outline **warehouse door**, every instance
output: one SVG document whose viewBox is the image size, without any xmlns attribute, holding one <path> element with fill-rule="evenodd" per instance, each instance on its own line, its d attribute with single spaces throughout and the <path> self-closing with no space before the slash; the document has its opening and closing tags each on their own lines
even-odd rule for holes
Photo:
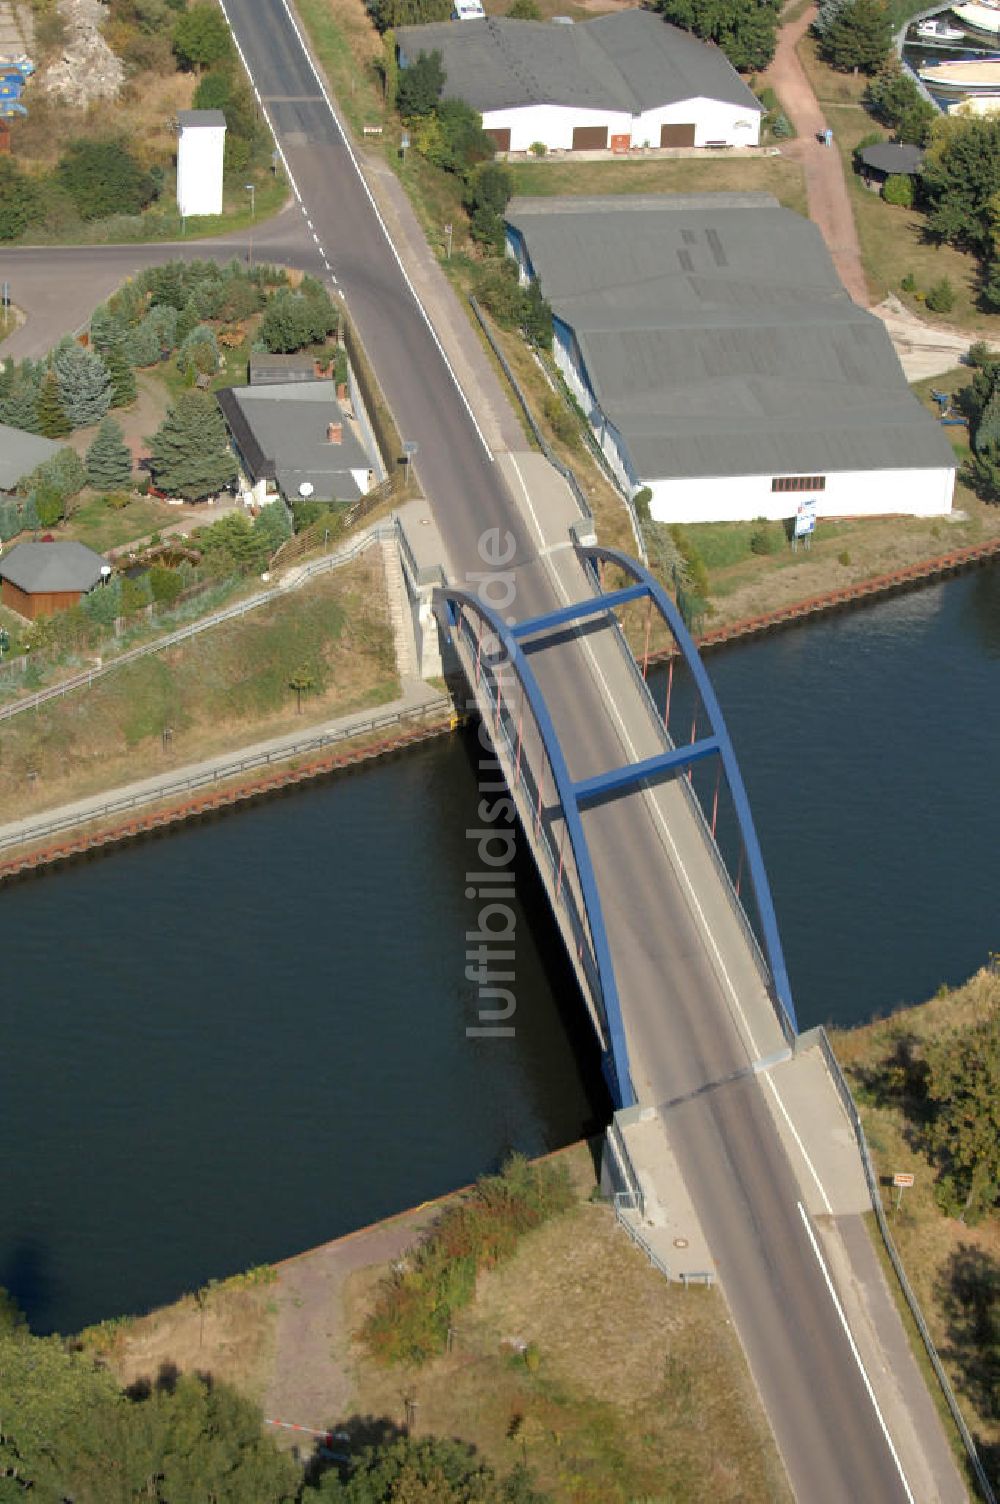
<svg viewBox="0 0 1000 1504">
<path fill-rule="evenodd" d="M 693 147 L 695 143 L 695 124 L 665 124 L 661 125 L 660 147 Z"/>
<path fill-rule="evenodd" d="M 488 129 L 485 133 L 493 140 L 496 151 L 509 151 L 511 144 L 511 128 L 494 128 Z"/>
<path fill-rule="evenodd" d="M 608 128 L 600 126 L 580 126 L 573 129 L 572 150 L 595 150 L 608 149 Z"/>
</svg>

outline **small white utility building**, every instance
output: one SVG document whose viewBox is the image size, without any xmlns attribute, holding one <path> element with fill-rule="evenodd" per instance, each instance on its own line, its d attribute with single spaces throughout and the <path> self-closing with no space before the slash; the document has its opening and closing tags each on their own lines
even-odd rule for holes
<svg viewBox="0 0 1000 1504">
<path fill-rule="evenodd" d="M 521 199 L 507 205 L 508 251 L 518 261 L 523 282 L 535 278 L 554 311 L 554 357 L 621 483 L 631 493 L 649 487 L 651 517 L 661 523 L 791 518 L 804 506 L 821 516 L 939 515 L 951 510 L 957 460 L 945 433 L 910 390 L 883 323 L 848 297 L 817 228 L 764 193 Z"/>
<path fill-rule="evenodd" d="M 183 110 L 178 112 L 177 193 L 178 210 L 182 217 L 221 214 L 223 205 L 224 150 L 226 127 L 225 116 L 221 110 Z"/>
<path fill-rule="evenodd" d="M 504 17 L 400 27 L 396 32 L 399 61 L 403 68 L 424 53 L 440 52 L 445 73 L 444 97 L 461 99 L 481 114 L 498 151 L 526 152 L 539 143 L 548 150 L 609 150 L 623 152 L 636 148 L 746 147 L 759 145 L 762 106 L 719 48 L 701 42 L 648 10 L 630 9 L 578 24 L 524 21 Z"/>
</svg>

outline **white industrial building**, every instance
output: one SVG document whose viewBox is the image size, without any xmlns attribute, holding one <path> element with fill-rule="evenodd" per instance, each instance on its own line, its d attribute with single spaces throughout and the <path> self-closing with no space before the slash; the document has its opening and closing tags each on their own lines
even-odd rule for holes
<svg viewBox="0 0 1000 1504">
<path fill-rule="evenodd" d="M 526 152 L 539 143 L 549 150 L 625 150 L 646 147 L 756 146 L 759 142 L 762 106 L 719 49 L 703 43 L 646 10 L 627 10 L 580 24 L 523 21 L 506 18 L 400 27 L 396 33 L 400 66 L 404 67 L 424 53 L 440 52 L 445 73 L 444 98 L 460 98 L 480 113 L 498 151 Z"/>
<path fill-rule="evenodd" d="M 622 485 L 631 493 L 648 486 L 652 519 L 667 523 L 792 518 L 802 502 L 814 503 L 817 516 L 947 513 L 952 505 L 956 460 L 945 433 L 910 390 L 884 325 L 846 295 L 817 227 L 763 193 L 599 198 L 514 199 L 508 207 L 508 250 L 519 262 L 523 282 L 536 277 L 554 312 L 554 356 Z"/>
<path fill-rule="evenodd" d="M 221 110 L 183 110 L 178 112 L 177 197 L 178 210 L 182 217 L 221 214 L 223 205 L 224 150 L 226 127 L 225 116 Z"/>
</svg>

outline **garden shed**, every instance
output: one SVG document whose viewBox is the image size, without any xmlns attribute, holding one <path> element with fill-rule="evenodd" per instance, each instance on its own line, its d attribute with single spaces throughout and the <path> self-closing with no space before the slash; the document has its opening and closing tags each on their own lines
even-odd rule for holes
<svg viewBox="0 0 1000 1504">
<path fill-rule="evenodd" d="M 111 567 L 102 556 L 78 541 L 52 541 L 18 543 L 0 558 L 0 597 L 3 605 L 30 620 L 53 615 L 78 603 L 82 597 L 111 575 Z"/>
</svg>

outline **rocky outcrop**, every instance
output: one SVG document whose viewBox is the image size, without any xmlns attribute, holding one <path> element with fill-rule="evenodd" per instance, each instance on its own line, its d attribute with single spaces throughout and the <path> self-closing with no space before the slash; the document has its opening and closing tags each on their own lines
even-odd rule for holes
<svg viewBox="0 0 1000 1504">
<path fill-rule="evenodd" d="M 47 95 L 58 99 L 73 107 L 84 108 L 97 99 L 116 99 L 124 78 L 123 64 L 107 44 L 101 31 L 107 12 L 100 0 L 58 0 L 58 9 L 67 26 L 67 41 L 61 57 L 45 67 L 38 80 L 38 87 Z"/>
</svg>

